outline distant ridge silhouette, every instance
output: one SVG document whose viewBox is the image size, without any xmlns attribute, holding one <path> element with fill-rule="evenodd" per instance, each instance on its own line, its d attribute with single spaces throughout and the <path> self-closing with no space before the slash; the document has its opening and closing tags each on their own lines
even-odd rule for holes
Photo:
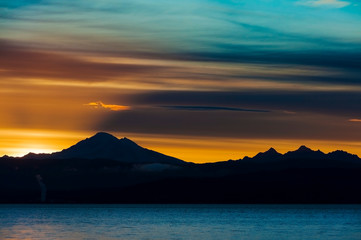
<svg viewBox="0 0 361 240">
<path fill-rule="evenodd" d="M 258 163 L 262 163 L 281 162 L 285 166 L 288 164 L 296 164 L 308 166 L 311 164 L 318 165 L 323 164 L 326 168 L 329 163 L 335 164 L 336 162 L 340 164 L 345 164 L 350 163 L 361 164 L 361 159 L 357 155 L 348 153 L 347 151 L 337 150 L 326 154 L 319 150 L 313 150 L 309 148 L 302 144 L 298 149 L 294 151 L 290 151 L 284 154 L 279 153 L 275 149 L 271 147 L 268 151 L 259 153 L 253 157 L 245 157 L 236 161 L 242 161 Z"/>
<path fill-rule="evenodd" d="M 109 133 L 103 132 L 99 132 L 91 137 L 80 141 L 72 146 L 59 152 L 49 154 L 39 153 L 41 154 L 30 153 L 20 158 L 29 159 L 69 159 L 73 158 L 86 159 L 105 159 L 131 163 L 165 163 L 174 164 L 185 163 L 182 160 L 159 153 L 142 147 L 126 137 L 119 139 Z M 302 144 L 297 150 L 291 151 L 284 154 L 279 153 L 276 149 L 272 147 L 265 152 L 261 152 L 252 157 L 245 157 L 241 159 L 237 161 L 247 161 L 262 162 L 264 163 L 282 161 L 289 159 L 318 160 L 342 160 L 344 162 L 361 162 L 361 160 L 357 155 L 341 150 L 337 150 L 326 154 L 319 150 L 313 150 Z M 6 155 L 2 157 L 12 158 Z"/>
<path fill-rule="evenodd" d="M 31 153 L 19 158 L 5 156 L 0 158 L 0 203 L 35 203 L 39 202 L 60 203 L 356 203 L 361 204 L 361 159 L 356 155 L 339 150 L 325 154 L 319 150 L 314 150 L 302 145 L 296 150 L 282 154 L 271 148 L 252 157 L 244 157 L 243 159 L 201 164 L 188 163 L 144 148 L 127 138 L 119 139 L 107 133 L 100 132 L 62 151 L 50 154 L 37 154 Z"/>
</svg>

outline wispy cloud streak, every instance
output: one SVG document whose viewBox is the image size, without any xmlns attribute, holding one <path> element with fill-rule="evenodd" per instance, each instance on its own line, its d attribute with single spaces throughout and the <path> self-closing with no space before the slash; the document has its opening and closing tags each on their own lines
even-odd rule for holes
<svg viewBox="0 0 361 240">
<path fill-rule="evenodd" d="M 113 111 L 121 111 L 128 110 L 131 108 L 128 106 L 112 104 L 104 104 L 103 102 L 99 101 L 95 102 L 91 102 L 83 105 L 88 106 L 98 109 L 107 109 Z"/>
<path fill-rule="evenodd" d="M 180 110 L 199 111 L 231 111 L 250 112 L 269 112 L 268 110 L 250 109 L 238 108 L 232 107 L 228 107 L 210 106 L 161 106 L 164 108 L 176 110 Z"/>
<path fill-rule="evenodd" d="M 361 124 L 361 119 L 349 119 L 350 122 L 360 122 Z"/>
<path fill-rule="evenodd" d="M 351 4 L 349 1 L 341 0 L 302 0 L 296 3 L 307 6 L 316 7 L 326 7 L 341 8 L 345 7 Z"/>
</svg>

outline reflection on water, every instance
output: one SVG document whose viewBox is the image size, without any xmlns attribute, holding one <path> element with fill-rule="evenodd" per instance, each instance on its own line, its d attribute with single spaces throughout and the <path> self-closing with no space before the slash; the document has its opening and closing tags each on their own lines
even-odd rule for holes
<svg viewBox="0 0 361 240">
<path fill-rule="evenodd" d="M 359 240 L 361 235 L 361 205 L 355 205 L 0 205 L 0 239 L 62 239 L 66 240 L 79 239 L 119 239 L 126 240 L 151 239 L 163 240 L 182 239 L 260 239 L 342 239 Z"/>
</svg>

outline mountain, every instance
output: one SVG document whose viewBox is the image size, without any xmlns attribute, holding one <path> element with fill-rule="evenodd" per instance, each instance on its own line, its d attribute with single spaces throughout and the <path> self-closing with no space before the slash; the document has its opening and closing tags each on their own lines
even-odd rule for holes
<svg viewBox="0 0 361 240">
<path fill-rule="evenodd" d="M 336 150 L 336 151 L 331 152 L 327 154 L 327 159 L 335 160 L 340 159 L 344 159 L 345 161 L 352 162 L 359 162 L 360 160 L 360 159 L 357 155 L 348 153 L 348 152 L 340 150 Z"/>
<path fill-rule="evenodd" d="M 270 149 L 265 152 L 261 152 L 256 155 L 252 158 L 247 158 L 254 161 L 261 162 L 269 162 L 276 161 L 282 159 L 283 155 L 279 153 L 273 148 L 271 147 Z"/>
<path fill-rule="evenodd" d="M 48 154 L 40 154 L 30 153 L 24 156 L 23 159 L 99 159 L 114 160 L 125 163 L 136 164 L 163 164 L 180 165 L 188 163 L 179 159 L 172 157 L 141 147 L 126 137 L 119 139 L 109 133 L 99 132 L 93 136 L 85 139 L 70 147 L 59 152 Z M 303 145 L 296 150 L 282 154 L 278 152 L 272 147 L 267 151 L 258 153 L 253 157 L 244 157 L 243 159 L 207 164 L 210 168 L 214 168 L 214 166 L 230 168 L 234 165 L 237 166 L 233 169 L 239 169 L 242 163 L 253 164 L 257 164 L 260 169 L 265 167 L 275 169 L 281 169 L 293 167 L 301 167 L 305 168 L 310 167 L 324 168 L 331 167 L 350 167 L 361 164 L 361 160 L 357 155 L 351 154 L 341 150 L 334 151 L 326 154 L 319 150 L 315 151 Z"/>
<path fill-rule="evenodd" d="M 319 150 L 315 151 L 303 145 L 294 151 L 290 151 L 284 154 L 278 153 L 274 148 L 270 148 L 268 151 L 259 153 L 253 157 L 245 157 L 242 159 L 236 160 L 236 162 L 241 163 L 241 162 L 248 163 L 255 163 L 262 164 L 263 167 L 271 167 L 269 166 L 271 163 L 273 169 L 278 168 L 280 169 L 296 167 L 303 168 L 323 168 L 336 167 L 345 168 L 356 166 L 361 166 L 361 159 L 356 155 L 348 153 L 344 151 L 339 150 L 326 154 Z"/>
<path fill-rule="evenodd" d="M 115 160 L 126 163 L 152 163 L 175 164 L 183 164 L 184 161 L 144 148 L 127 138 L 119 139 L 110 134 L 104 132 L 100 132 L 91 137 L 81 141 L 70 147 L 61 151 L 50 154 L 29 154 L 23 157 L 29 159 L 100 159 Z"/>
<path fill-rule="evenodd" d="M 40 154 L 30 153 L 21 158 L 26 159 L 99 159 L 114 160 L 125 163 L 138 164 L 160 163 L 163 164 L 184 164 L 185 162 L 179 159 L 162 154 L 142 147 L 126 137 L 119 139 L 109 133 L 99 132 L 93 136 L 85 139 L 68 148 L 61 151 L 49 154 Z M 320 167 L 327 167 L 331 162 L 334 167 L 335 163 L 343 164 L 346 163 L 361 164 L 361 159 L 356 155 L 339 150 L 326 154 L 319 150 L 315 151 L 303 145 L 296 150 L 282 154 L 278 152 L 272 147 L 267 151 L 258 153 L 253 157 L 247 157 L 237 160 L 231 160 L 227 162 L 219 162 L 215 164 L 207 164 L 211 166 L 216 165 L 220 166 L 237 164 L 242 163 L 275 164 L 280 164 L 284 167 L 296 164 L 300 166 L 308 167 L 312 165 Z M 3 158 L 12 158 L 5 155 Z"/>
<path fill-rule="evenodd" d="M 284 157 L 290 159 L 321 159 L 325 157 L 325 154 L 319 150 L 315 151 L 303 145 L 298 148 L 298 149 L 294 151 L 290 151 L 285 154 Z"/>
<path fill-rule="evenodd" d="M 35 203 L 39 202 L 58 203 L 354 203 L 361 204 L 361 159 L 357 156 L 340 150 L 325 154 L 319 150 L 315 151 L 303 145 L 296 150 L 282 154 L 271 148 L 252 157 L 215 163 L 195 164 L 186 162 L 143 148 L 127 138 L 119 139 L 109 134 L 101 132 L 74 145 L 67 149 L 51 154 L 28 154 L 22 158 L 4 157 L 0 158 L 0 203 Z"/>
</svg>

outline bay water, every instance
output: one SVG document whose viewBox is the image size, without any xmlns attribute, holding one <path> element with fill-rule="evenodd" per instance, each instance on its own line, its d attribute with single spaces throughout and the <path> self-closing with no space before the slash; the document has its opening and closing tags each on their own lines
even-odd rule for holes
<svg viewBox="0 0 361 240">
<path fill-rule="evenodd" d="M 80 239 L 93 240 L 110 240 L 114 239 L 129 240 L 181 240 L 185 239 L 206 240 L 218 239 L 227 240 L 239 239 L 246 240 L 271 240 L 294 239 L 361 240 L 361 205 L 200 205 L 150 205 L 146 204 L 128 205 L 109 205 L 43 204 L 23 204 L 12 205 L 4 204 L 0 206 L 0 239 L 33 240 L 53 239 L 66 240 Z"/>
</svg>

